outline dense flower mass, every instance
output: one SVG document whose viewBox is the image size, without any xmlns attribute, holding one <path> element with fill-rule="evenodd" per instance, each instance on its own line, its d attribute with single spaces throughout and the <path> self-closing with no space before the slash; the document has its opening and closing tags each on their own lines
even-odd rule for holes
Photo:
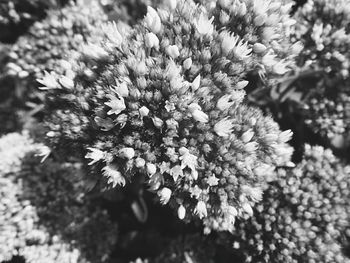
<svg viewBox="0 0 350 263">
<path fill-rule="evenodd" d="M 244 253 L 248 262 L 337 262 L 341 263 L 350 261 L 343 253 L 346 243 L 350 238 L 350 202 L 350 166 L 345 165 L 329 151 L 320 146 L 312 146 L 306 145 L 304 160 L 293 169 L 289 171 L 283 170 L 278 171 L 278 180 L 270 184 L 264 195 L 263 201 L 254 208 L 254 217 L 246 221 L 238 221 L 233 238 L 233 248 L 239 253 Z"/>
<path fill-rule="evenodd" d="M 40 165 L 40 159 L 33 156 L 36 151 L 43 157 L 48 154 L 46 147 L 33 143 L 28 134 L 11 133 L 0 138 L 0 155 L 2 162 L 0 169 L 0 262 L 8 261 L 14 256 L 22 256 L 26 262 L 38 263 L 43 262 L 105 262 L 115 241 L 116 230 L 115 225 L 111 223 L 105 211 L 98 207 L 96 200 L 84 194 L 84 185 L 79 177 L 81 173 L 80 168 L 76 165 L 71 164 L 63 165 L 48 159 L 45 163 Z"/>
<path fill-rule="evenodd" d="M 249 45 L 251 48 L 252 55 L 255 59 L 251 69 L 251 73 L 257 73 L 262 77 L 269 76 L 266 80 L 269 84 L 276 82 L 277 78 L 271 78 L 271 75 L 280 76 L 286 73 L 296 66 L 294 64 L 296 57 L 302 49 L 302 45 L 299 40 L 293 42 L 290 36 L 294 31 L 294 24 L 297 22 L 289 15 L 294 2 L 287 0 L 282 1 L 272 0 L 265 1 L 253 0 L 219 0 L 213 7 L 211 11 L 215 18 L 214 23 L 218 29 L 225 28 L 232 34 L 241 38 L 240 46 Z M 226 44 L 229 45 L 233 41 L 228 34 Z M 245 55 L 239 48 L 236 52 Z"/>
<path fill-rule="evenodd" d="M 69 65 L 67 62 L 68 54 L 78 50 L 84 42 L 98 37 L 97 26 L 107 20 L 107 15 L 103 12 L 102 8 L 97 1 L 89 1 L 88 5 L 79 0 L 77 4 L 69 4 L 60 10 L 50 10 L 46 19 L 36 22 L 31 28 L 28 33 L 20 38 L 16 44 L 12 46 L 9 52 L 9 61 L 6 66 L 6 75 L 14 76 L 23 81 L 19 83 L 22 94 L 24 92 L 38 94 L 34 88 L 38 88 L 37 78 L 43 77 L 44 71 L 49 71 L 54 70 L 61 74 L 65 73 L 70 70 Z M 26 86 L 26 91 L 22 86 Z"/>
<path fill-rule="evenodd" d="M 137 176 L 144 177 L 152 190 L 157 192 L 163 204 L 169 203 L 178 209 L 181 218 L 195 215 L 204 221 L 208 233 L 211 229 L 232 231 L 235 217 L 251 213 L 252 206 L 261 199 L 261 186 L 268 180 L 266 174 L 277 166 L 288 164 L 292 151 L 287 142 L 293 134 L 289 131 L 281 132 L 277 124 L 269 117 L 263 116 L 260 110 L 245 106 L 242 102 L 245 94 L 243 89 L 248 83 L 245 79 L 246 74 L 256 62 L 256 58 L 251 54 L 253 46 L 236 35 L 224 29 L 217 30 L 206 10 L 190 1 L 178 1 L 175 6 L 169 5 L 157 11 L 150 7 L 144 20 L 133 29 L 117 26 L 111 23 L 102 27 L 106 39 L 100 44 L 87 44 L 78 63 L 72 63 L 76 73 L 74 86 L 70 75 L 47 74 L 40 82 L 47 88 L 47 108 L 51 113 L 47 123 L 50 130 L 48 134 L 53 146 L 59 148 L 59 144 L 69 148 L 70 143 L 84 145 L 88 162 L 103 176 L 105 184 L 110 186 L 123 185 Z M 66 152 L 75 150 L 66 148 Z"/>
<path fill-rule="evenodd" d="M 316 81 L 304 85 L 303 93 L 307 95 L 304 103 L 307 110 L 307 122 L 314 131 L 324 136 L 330 140 L 333 146 L 341 148 L 345 146 L 349 146 L 349 104 L 350 97 L 349 88 L 350 80 L 349 76 L 350 62 L 350 56 L 348 51 L 350 47 L 350 10 L 348 1 L 344 0 L 326 0 L 316 1 L 310 0 L 294 15 L 297 22 L 294 38 L 301 39 L 305 48 L 298 58 L 299 70 L 298 74 L 307 71 L 316 76 Z"/>
</svg>

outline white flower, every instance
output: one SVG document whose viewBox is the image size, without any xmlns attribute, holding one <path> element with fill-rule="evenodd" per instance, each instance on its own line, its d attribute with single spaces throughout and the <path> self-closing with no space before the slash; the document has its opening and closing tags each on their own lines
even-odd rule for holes
<svg viewBox="0 0 350 263">
<path fill-rule="evenodd" d="M 235 88 L 238 89 L 242 89 L 248 85 L 249 83 L 249 81 L 243 80 L 244 81 L 240 81 L 236 84 Z"/>
<path fill-rule="evenodd" d="M 255 142 L 250 142 L 244 145 L 244 149 L 246 152 L 253 153 L 257 148 L 258 144 Z"/>
<path fill-rule="evenodd" d="M 187 58 L 183 63 L 183 68 L 186 70 L 190 69 L 192 65 L 192 59 L 191 58 Z"/>
<path fill-rule="evenodd" d="M 147 26 L 152 32 L 156 34 L 160 32 L 161 28 L 161 20 L 156 10 L 149 6 L 147 8 L 147 13 L 145 18 L 144 19 L 145 22 Z"/>
<path fill-rule="evenodd" d="M 157 117 L 153 117 L 152 119 L 153 123 L 155 126 L 155 127 L 160 128 L 163 126 L 163 121 L 161 119 Z"/>
<path fill-rule="evenodd" d="M 262 200 L 263 193 L 261 188 L 257 187 L 252 187 L 245 185 L 241 187 L 243 193 L 247 196 L 251 198 L 253 202 L 257 202 Z"/>
<path fill-rule="evenodd" d="M 162 205 L 164 205 L 168 203 L 170 199 L 172 192 L 169 188 L 165 187 L 163 188 L 157 192 L 158 196 L 160 197 L 160 201 Z"/>
<path fill-rule="evenodd" d="M 143 117 L 144 117 L 148 115 L 149 113 L 149 109 L 147 107 L 143 106 L 139 109 L 139 112 L 142 118 Z"/>
<path fill-rule="evenodd" d="M 217 179 L 213 173 L 211 176 L 207 178 L 207 184 L 210 186 L 214 186 L 218 185 L 219 180 L 218 177 Z"/>
<path fill-rule="evenodd" d="M 228 117 L 227 117 L 217 122 L 214 126 L 214 130 L 217 135 L 221 137 L 227 137 L 231 134 L 233 129 L 233 125 L 232 120 L 229 120 Z"/>
<path fill-rule="evenodd" d="M 176 59 L 180 54 L 178 47 L 175 45 L 170 45 L 166 48 L 166 52 L 171 58 Z"/>
<path fill-rule="evenodd" d="M 207 211 L 205 203 L 203 201 L 199 201 L 196 206 L 194 210 L 194 214 L 197 214 L 200 219 L 204 218 L 202 217 L 207 217 Z"/>
<path fill-rule="evenodd" d="M 60 88 L 60 87 L 55 77 L 54 77 L 52 72 L 50 73 L 49 74 L 46 70 L 43 78 L 41 79 L 37 79 L 37 80 L 40 84 L 44 85 L 43 87 L 39 87 L 39 89 L 45 90 L 52 89 Z"/>
<path fill-rule="evenodd" d="M 146 163 L 144 159 L 139 157 L 135 159 L 135 165 L 137 168 L 141 168 L 145 166 Z"/>
<path fill-rule="evenodd" d="M 74 83 L 73 80 L 65 76 L 61 76 L 59 80 L 59 83 L 64 87 L 68 89 L 72 89 L 74 87 Z"/>
<path fill-rule="evenodd" d="M 195 23 L 197 29 L 199 33 L 199 34 L 204 35 L 212 35 L 214 28 L 213 24 L 212 23 L 214 19 L 214 17 L 213 17 L 209 20 L 207 16 L 202 13 L 201 12 L 200 16 Z"/>
<path fill-rule="evenodd" d="M 151 163 L 147 163 L 146 166 L 146 170 L 149 176 L 151 176 L 155 174 L 157 170 L 157 169 L 156 165 L 155 165 Z"/>
<path fill-rule="evenodd" d="M 252 129 L 250 129 L 248 130 L 242 134 L 241 138 L 244 143 L 246 143 L 250 141 L 254 135 L 254 133 Z"/>
<path fill-rule="evenodd" d="M 120 84 L 115 87 L 114 86 L 114 90 L 119 96 L 124 97 L 128 97 L 129 95 L 129 90 L 126 82 L 123 82 Z"/>
<path fill-rule="evenodd" d="M 303 50 L 304 46 L 301 41 L 299 41 L 295 43 L 291 46 L 291 52 L 295 55 L 297 55 Z"/>
<path fill-rule="evenodd" d="M 172 167 L 170 171 L 170 175 L 173 177 L 174 181 L 175 182 L 176 182 L 180 175 L 180 177 L 183 177 L 184 176 L 183 171 L 180 165 L 175 165 L 177 166 Z"/>
<path fill-rule="evenodd" d="M 148 48 L 153 48 L 158 49 L 159 47 L 159 40 L 158 38 L 154 33 L 150 32 L 146 34 L 145 39 L 145 43 Z"/>
<path fill-rule="evenodd" d="M 203 191 L 202 190 L 198 185 L 193 186 L 195 187 L 190 188 L 191 197 L 193 197 L 197 199 L 199 199 L 200 196 Z"/>
<path fill-rule="evenodd" d="M 287 67 L 286 63 L 282 61 L 281 61 L 277 63 L 273 66 L 273 71 L 277 74 L 282 75 L 288 72 L 290 70 Z"/>
<path fill-rule="evenodd" d="M 51 153 L 51 149 L 48 146 L 42 145 L 38 148 L 38 153 L 34 155 L 36 156 L 38 156 L 42 157 L 41 162 L 41 163 L 45 161 L 50 154 Z"/>
<path fill-rule="evenodd" d="M 206 123 L 210 120 L 209 119 L 208 115 L 203 112 L 204 111 L 198 110 L 194 110 L 192 113 L 192 117 L 197 121 L 201 122 Z"/>
<path fill-rule="evenodd" d="M 287 142 L 292 138 L 293 134 L 293 133 L 290 129 L 285 131 L 284 131 L 279 134 L 278 138 L 280 142 Z"/>
<path fill-rule="evenodd" d="M 239 59 L 243 60 L 249 57 L 251 54 L 252 49 L 248 47 L 248 42 L 244 42 L 243 40 L 240 40 L 236 45 L 233 50 L 234 50 L 235 57 L 237 57 Z"/>
<path fill-rule="evenodd" d="M 246 202 L 245 201 L 242 205 L 242 210 L 250 216 L 254 215 L 253 214 L 253 210 L 250 204 Z"/>
<path fill-rule="evenodd" d="M 123 177 L 119 171 L 110 166 L 106 166 L 101 170 L 103 171 L 103 175 L 107 178 L 107 183 L 112 185 L 113 188 L 117 186 L 118 185 L 125 186 L 126 182 L 125 178 Z"/>
<path fill-rule="evenodd" d="M 177 211 L 178 217 L 178 218 L 182 220 L 183 219 L 184 219 L 186 214 L 186 210 L 184 206 L 182 205 L 180 205 Z"/>
<path fill-rule="evenodd" d="M 193 81 L 191 85 L 192 90 L 195 91 L 199 88 L 200 84 L 200 80 L 201 78 L 199 74 Z"/>
<path fill-rule="evenodd" d="M 227 55 L 236 45 L 239 39 L 239 37 L 234 35 L 234 33 L 231 34 L 225 31 L 221 33 L 220 36 L 222 38 L 221 45 L 222 53 L 225 55 Z"/>
<path fill-rule="evenodd" d="M 105 105 L 109 106 L 111 109 L 106 113 L 109 115 L 115 114 L 117 115 L 126 108 L 126 106 L 122 97 L 119 98 L 113 97 L 110 102 L 105 102 Z"/>
<path fill-rule="evenodd" d="M 236 102 L 232 101 L 231 95 L 225 95 L 221 97 L 217 102 L 216 106 L 219 110 L 224 111 L 230 108 L 230 107 Z"/>
<path fill-rule="evenodd" d="M 85 158 L 89 159 L 93 159 L 92 160 L 88 165 L 91 165 L 105 158 L 105 152 L 95 148 L 89 147 L 87 148 L 90 152 L 85 155 Z"/>
<path fill-rule="evenodd" d="M 197 162 L 198 157 L 188 152 L 179 157 L 179 158 L 181 161 L 181 168 L 184 169 L 186 167 L 190 168 L 191 170 L 195 170 L 197 166 L 198 163 Z"/>
<path fill-rule="evenodd" d="M 245 16 L 247 12 L 247 8 L 245 3 L 243 3 L 239 4 L 239 5 L 236 12 L 238 16 L 242 16 L 241 17 Z"/>
<path fill-rule="evenodd" d="M 82 49 L 81 51 L 85 56 L 90 58 L 91 59 L 96 60 L 108 58 L 109 55 L 107 51 L 100 46 L 95 44 L 89 43 L 87 44 L 82 45 Z"/>
<path fill-rule="evenodd" d="M 102 26 L 102 30 L 106 37 L 112 42 L 116 45 L 118 46 L 122 43 L 123 39 L 123 38 L 119 31 L 118 31 L 116 23 L 114 21 L 112 22 L 108 22 Z"/>
<path fill-rule="evenodd" d="M 276 57 L 276 55 L 271 52 L 273 51 L 269 52 L 263 56 L 262 61 L 263 64 L 268 67 L 274 66 L 277 62 L 275 59 Z"/>
<path fill-rule="evenodd" d="M 128 147 L 124 147 L 126 148 L 121 148 L 123 149 L 119 150 L 119 156 L 123 158 L 131 159 L 135 156 L 135 152 L 133 148 Z"/>
</svg>

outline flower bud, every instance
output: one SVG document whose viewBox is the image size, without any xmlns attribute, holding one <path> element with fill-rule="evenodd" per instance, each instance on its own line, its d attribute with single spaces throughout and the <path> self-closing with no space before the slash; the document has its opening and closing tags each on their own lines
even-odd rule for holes
<svg viewBox="0 0 350 263">
<path fill-rule="evenodd" d="M 143 106 L 139 109 L 139 112 L 142 118 L 143 117 L 144 117 L 148 115 L 149 113 L 149 109 L 147 107 Z"/>
<path fill-rule="evenodd" d="M 204 111 L 198 110 L 194 110 L 192 113 L 192 117 L 197 121 L 201 122 L 206 123 L 210 120 L 209 119 L 208 115 L 203 112 Z"/>
<path fill-rule="evenodd" d="M 165 187 L 163 188 L 157 192 L 158 196 L 160 197 L 160 201 L 162 205 L 164 205 L 168 203 L 170 199 L 172 192 L 169 188 Z"/>
<path fill-rule="evenodd" d="M 156 117 L 154 117 L 152 118 L 153 124 L 154 124 L 156 128 L 161 128 L 163 126 L 163 122 L 160 118 Z"/>
<path fill-rule="evenodd" d="M 135 156 L 135 152 L 133 148 L 127 147 L 124 148 L 119 151 L 119 156 L 123 158 L 130 159 L 131 159 Z"/>
<path fill-rule="evenodd" d="M 154 48 L 158 49 L 159 47 L 159 40 L 158 38 L 154 33 L 150 32 L 146 34 L 145 39 L 145 45 L 149 48 Z"/>
<path fill-rule="evenodd" d="M 258 15 L 258 16 L 254 18 L 254 24 L 259 27 L 260 26 L 262 26 L 264 24 L 267 17 L 264 15 Z"/>
<path fill-rule="evenodd" d="M 186 214 L 186 210 L 184 206 L 182 205 L 180 205 L 177 211 L 178 217 L 178 218 L 182 220 L 183 219 L 184 219 Z"/>
<path fill-rule="evenodd" d="M 106 52 L 104 48 L 95 44 L 90 43 L 88 44 L 84 44 L 82 47 L 82 53 L 87 57 L 94 60 L 104 59 L 108 58 L 109 55 L 107 51 Z"/>
<path fill-rule="evenodd" d="M 255 151 L 257 147 L 257 143 L 255 142 L 250 142 L 244 145 L 244 150 L 247 152 L 251 153 Z"/>
<path fill-rule="evenodd" d="M 148 174 L 150 177 L 155 174 L 157 169 L 156 165 L 155 165 L 151 163 L 147 163 L 146 166 L 146 170 Z"/>
<path fill-rule="evenodd" d="M 175 45 L 170 45 L 166 48 L 166 52 L 171 58 L 176 59 L 180 54 L 178 47 Z"/>
<path fill-rule="evenodd" d="M 191 58 L 187 58 L 183 63 L 183 68 L 186 70 L 190 69 L 192 64 L 192 59 Z"/>
<path fill-rule="evenodd" d="M 194 210 L 194 214 L 197 214 L 200 219 L 202 219 L 202 218 L 207 216 L 207 212 L 206 205 L 203 201 L 199 201 L 196 206 Z"/>
<path fill-rule="evenodd" d="M 243 80 L 244 81 L 240 81 L 236 84 L 235 88 L 238 89 L 242 89 L 246 87 L 249 83 L 249 81 Z"/>
<path fill-rule="evenodd" d="M 193 91 L 195 91 L 199 88 L 200 84 L 200 75 L 198 75 L 193 81 L 191 85 Z"/>
<path fill-rule="evenodd" d="M 244 143 L 248 143 L 252 138 L 254 135 L 254 133 L 252 129 L 251 129 L 247 130 L 247 131 L 243 133 L 241 138 Z"/>
<path fill-rule="evenodd" d="M 244 212 L 248 214 L 250 216 L 254 215 L 253 214 L 253 210 L 249 203 L 246 203 L 246 202 L 242 204 L 242 208 Z"/>
<path fill-rule="evenodd" d="M 245 16 L 247 12 L 247 8 L 245 3 L 241 3 L 238 8 L 237 11 L 237 15 L 240 16 Z"/>
<path fill-rule="evenodd" d="M 145 160 L 142 158 L 139 157 L 135 159 L 135 165 L 137 168 L 141 168 L 145 166 Z"/>
<path fill-rule="evenodd" d="M 74 83 L 73 80 L 65 76 L 61 76 L 60 80 L 59 78 L 59 83 L 64 87 L 68 89 L 72 89 L 74 87 Z"/>
<path fill-rule="evenodd" d="M 253 47 L 253 51 L 258 54 L 261 53 L 265 52 L 266 50 L 266 46 L 260 43 L 255 43 Z"/>
<path fill-rule="evenodd" d="M 124 82 L 119 85 L 115 87 L 114 86 L 114 90 L 119 96 L 124 97 L 128 97 L 129 95 L 129 90 L 127 86 L 127 84 L 128 83 Z"/>
<path fill-rule="evenodd" d="M 156 10 L 149 6 L 147 8 L 147 14 L 143 21 L 145 21 L 147 26 L 152 32 L 156 34 L 160 32 L 161 28 L 161 21 L 159 16 Z"/>
</svg>

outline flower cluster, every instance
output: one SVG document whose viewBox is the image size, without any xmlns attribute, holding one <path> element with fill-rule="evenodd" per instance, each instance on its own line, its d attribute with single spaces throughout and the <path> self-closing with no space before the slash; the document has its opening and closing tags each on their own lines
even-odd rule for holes
<svg viewBox="0 0 350 263">
<path fill-rule="evenodd" d="M 350 204 L 350 166 L 346 166 L 328 150 L 320 146 L 312 146 L 306 145 L 304 160 L 291 171 L 280 169 L 278 180 L 270 184 L 269 188 L 265 191 L 263 201 L 254 208 L 254 217 L 246 221 L 237 222 L 236 230 L 233 236 L 233 247 L 239 253 L 244 253 L 248 263 L 249 262 L 350 262 L 350 259 L 343 254 L 344 245 L 350 237 Z"/>
<path fill-rule="evenodd" d="M 350 9 L 347 0 L 322 0 L 318 1 L 310 0 L 296 12 L 295 18 L 298 22 L 296 28 L 294 37 L 301 40 L 304 45 L 304 49 L 299 58 L 299 64 L 315 70 L 320 70 L 331 75 L 344 78 L 349 78 L 350 58 L 348 50 L 350 46 L 350 31 L 349 27 L 350 15 Z"/>
<path fill-rule="evenodd" d="M 350 96 L 349 90 L 350 78 L 349 74 L 350 64 L 350 56 L 348 51 L 350 47 L 350 10 L 348 1 L 344 0 L 326 0 L 316 1 L 310 0 L 294 15 L 297 22 L 296 30 L 293 37 L 301 40 L 305 48 L 300 54 L 298 58 L 299 71 L 298 74 L 308 71 L 316 76 L 314 83 L 302 83 L 303 87 L 302 93 L 307 94 L 304 104 L 307 109 L 307 122 L 314 131 L 321 134 L 331 141 L 331 143 L 337 147 L 342 147 L 346 146 L 345 142 L 349 136 L 349 112 L 348 112 Z"/>
<path fill-rule="evenodd" d="M 255 63 L 251 69 L 252 73 L 259 74 L 260 77 L 269 76 L 265 81 L 269 84 L 276 82 L 277 78 L 271 78 L 272 75 L 279 77 L 294 68 L 295 58 L 302 49 L 302 44 L 298 41 L 292 41 L 291 35 L 294 31 L 294 25 L 296 21 L 289 15 L 294 2 L 289 0 L 270 0 L 266 1 L 252 0 L 219 0 L 213 7 L 211 12 L 214 16 L 214 23 L 218 28 L 226 28 L 230 33 L 240 37 L 242 46 L 248 44 L 252 46 L 252 54 L 255 58 Z"/>
<path fill-rule="evenodd" d="M 40 166 L 40 159 L 34 156 L 34 152 L 39 152 L 43 155 L 48 155 L 47 147 L 34 143 L 26 133 L 21 134 L 13 133 L 0 138 L 0 156 L 3 161 L 0 167 L 0 262 L 10 260 L 14 256 L 21 256 L 28 262 L 105 262 L 115 242 L 116 234 L 116 227 L 110 221 L 106 212 L 97 205 L 97 201 L 84 193 L 84 186 L 80 178 L 81 171 L 79 166 L 71 164 L 63 165 L 48 159 Z"/>
<path fill-rule="evenodd" d="M 97 1 L 89 1 L 88 5 L 79 0 L 77 4 L 70 4 L 59 10 L 50 10 L 45 20 L 36 22 L 30 29 L 28 33 L 18 39 L 18 40 L 11 48 L 9 52 L 9 56 L 5 74 L 17 78 L 19 93 L 26 93 L 30 100 L 30 96 L 36 97 L 36 99 L 40 98 L 37 90 L 38 84 L 35 79 L 43 77 L 44 71 L 49 71 L 54 70 L 61 74 L 65 73 L 71 70 L 68 61 L 68 54 L 79 49 L 84 42 L 88 40 L 93 41 L 92 38 L 98 38 L 98 32 L 95 28 L 104 21 L 107 21 L 107 17 L 102 8 Z"/>
<path fill-rule="evenodd" d="M 189 219 L 194 216 L 203 220 L 208 233 L 212 229 L 233 231 L 236 216 L 251 215 L 253 205 L 261 199 L 263 186 L 276 166 L 291 165 L 289 161 L 293 149 L 286 142 L 293 136 L 290 131 L 281 132 L 278 126 L 270 117 L 264 116 L 260 110 L 242 104 L 245 93 L 243 88 L 247 85 L 246 74 L 257 62 L 253 53 L 254 45 L 225 29 L 216 27 L 205 8 L 190 1 L 167 1 L 163 8 L 156 10 L 150 7 L 144 20 L 132 29 L 110 23 L 101 27 L 106 39 L 100 43 L 91 43 L 82 48 L 80 58 L 71 64 L 76 74 L 73 80 L 71 75 L 48 73 L 40 81 L 47 90 L 46 102 L 48 138 L 54 151 L 64 148 L 66 157 L 75 154 L 85 147 L 86 159 L 93 170 L 102 175 L 103 186 L 112 187 L 123 186 L 135 177 L 144 178 L 151 190 L 157 193 L 162 204 L 170 203 L 177 211 L 180 219 Z"/>
<path fill-rule="evenodd" d="M 306 109 L 306 124 L 313 129 L 313 130 L 329 140 L 334 147 L 339 148 L 343 148 L 350 145 L 350 96 L 344 93 L 340 93 L 334 98 L 324 98 L 321 94 L 317 96 L 313 96 L 311 100 L 310 98 L 309 104 Z"/>
</svg>

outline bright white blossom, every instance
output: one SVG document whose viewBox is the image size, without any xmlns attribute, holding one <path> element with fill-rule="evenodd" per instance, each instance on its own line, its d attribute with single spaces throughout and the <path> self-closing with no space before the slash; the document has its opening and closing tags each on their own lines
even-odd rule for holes
<svg viewBox="0 0 350 263">
<path fill-rule="evenodd" d="M 196 22 L 196 27 L 198 31 L 201 35 L 212 35 L 213 33 L 214 27 L 212 23 L 214 19 L 214 17 L 213 17 L 210 19 L 208 19 L 208 18 L 205 14 L 201 13 L 201 14 L 197 21 Z"/>
<path fill-rule="evenodd" d="M 91 165 L 103 159 L 105 159 L 104 158 L 106 154 L 105 152 L 95 148 L 90 147 L 86 148 L 91 152 L 88 152 L 85 156 L 85 158 L 89 159 L 93 159 L 92 160 L 88 165 Z"/>
<path fill-rule="evenodd" d="M 226 117 L 218 122 L 214 125 L 214 130 L 217 135 L 223 137 L 229 137 L 233 130 L 233 125 L 232 120 Z"/>
<path fill-rule="evenodd" d="M 105 102 L 105 105 L 109 106 L 111 108 L 107 113 L 108 115 L 112 115 L 113 114 L 117 115 L 121 112 L 126 109 L 126 106 L 123 98 L 122 97 L 116 98 L 118 97 L 113 97 L 110 102 Z"/>
<path fill-rule="evenodd" d="M 200 219 L 204 218 L 202 217 L 207 217 L 207 211 L 206 204 L 202 201 L 198 201 L 198 202 L 195 208 L 194 213 L 197 214 Z"/>
<path fill-rule="evenodd" d="M 145 22 L 148 28 L 155 34 L 159 33 L 161 29 L 162 23 L 161 25 L 161 20 L 156 10 L 149 6 L 147 8 L 147 13 L 145 18 L 144 19 Z"/>
<path fill-rule="evenodd" d="M 157 192 L 159 193 L 157 193 L 160 198 L 160 203 L 164 205 L 168 203 L 171 197 L 172 192 L 169 188 L 166 187 L 162 188 L 162 189 Z"/>
<path fill-rule="evenodd" d="M 126 148 L 121 148 L 123 149 L 119 150 L 119 156 L 123 158 L 130 159 L 131 159 L 135 156 L 135 152 L 133 148 L 128 147 L 124 147 Z"/>
</svg>

